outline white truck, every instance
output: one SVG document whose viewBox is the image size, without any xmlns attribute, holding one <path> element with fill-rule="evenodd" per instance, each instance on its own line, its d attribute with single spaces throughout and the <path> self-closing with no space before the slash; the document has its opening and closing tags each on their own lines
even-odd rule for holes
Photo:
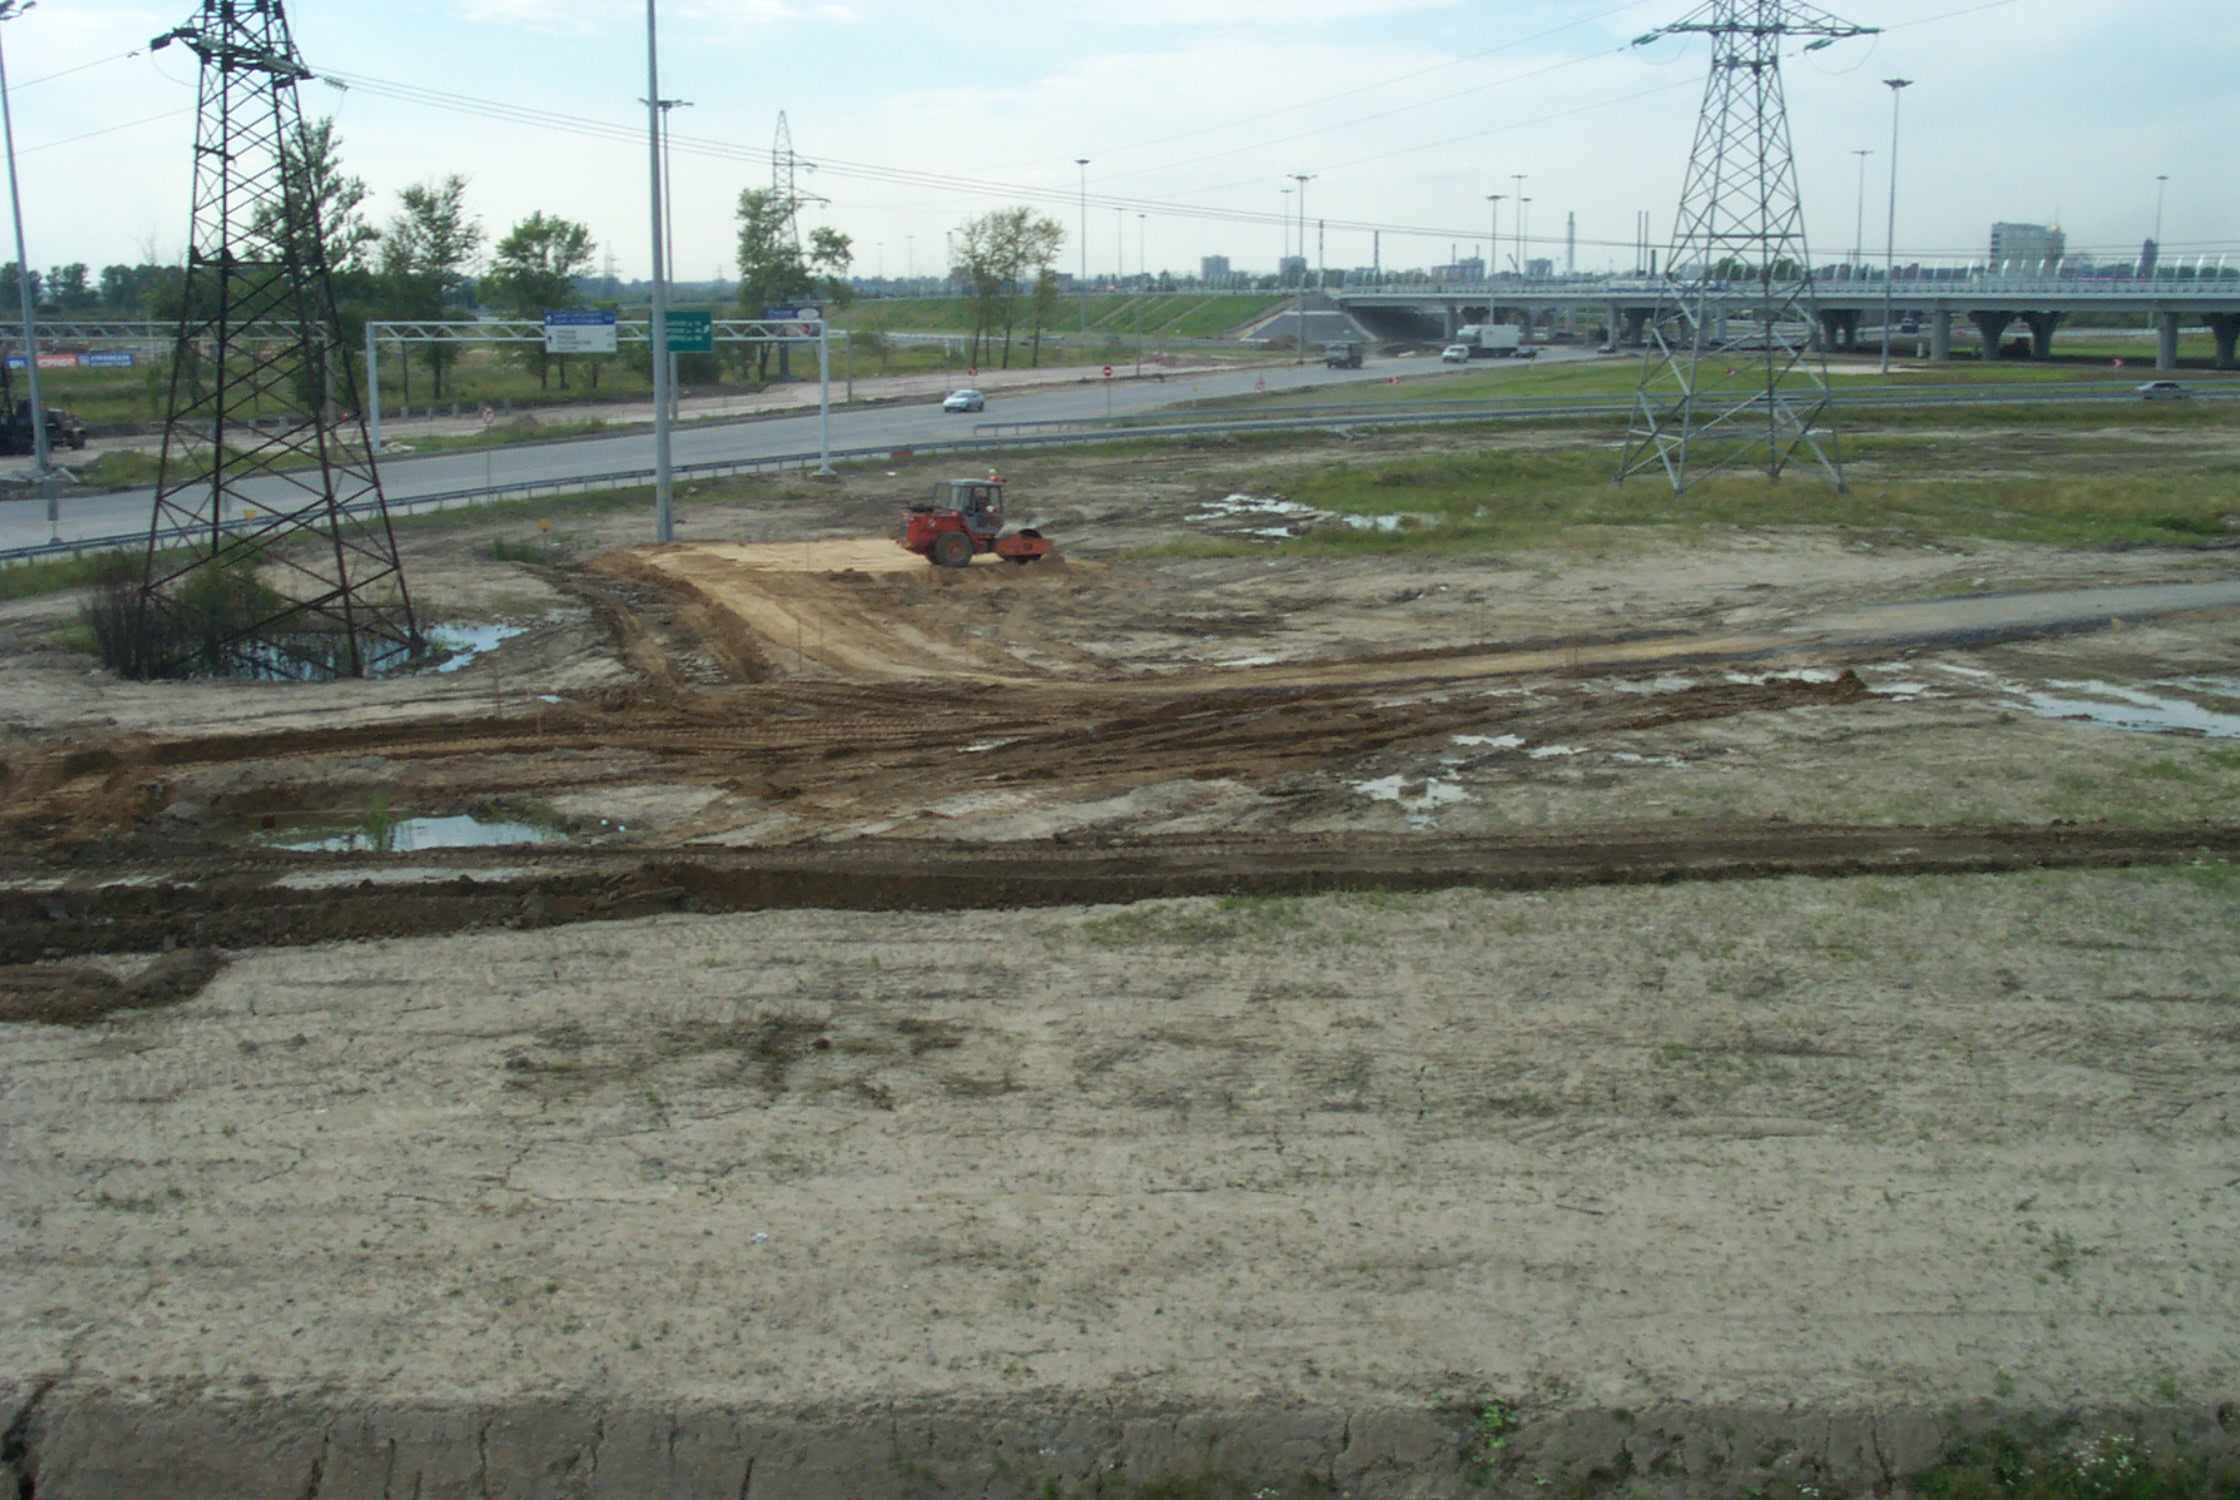
<svg viewBox="0 0 2240 1500">
<path fill-rule="evenodd" d="M 1520 325 L 1499 324 L 1466 325 L 1457 332 L 1455 343 L 1472 349 L 1472 358 L 1515 358 L 1523 346 L 1523 329 Z"/>
</svg>

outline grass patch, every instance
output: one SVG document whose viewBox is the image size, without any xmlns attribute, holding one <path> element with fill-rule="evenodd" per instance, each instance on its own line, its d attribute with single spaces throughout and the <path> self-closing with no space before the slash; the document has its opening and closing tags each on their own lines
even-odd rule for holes
<svg viewBox="0 0 2240 1500">
<path fill-rule="evenodd" d="M 1360 522 L 1325 525 L 1289 541 L 1194 539 L 1151 550 L 1153 555 L 1211 556 L 1283 554 L 1342 557 L 1399 551 L 1488 551 L 1608 537 L 1648 526 L 1700 533 L 1746 528 L 1822 528 L 1867 533 L 1891 542 L 1962 536 L 2079 547 L 2116 545 L 2193 546 L 2231 536 L 2225 520 L 2235 509 L 2233 466 L 2213 462 L 2186 470 L 2051 478 L 1940 478 L 1860 481 L 1845 495 L 1802 473 L 1776 483 L 1756 474 L 1703 482 L 1679 498 L 1651 480 L 1616 486 L 1613 454 L 1599 448 L 1564 451 L 1494 448 L 1378 463 L 1337 462 L 1295 476 L 1283 490 L 1285 498 Z"/>
<path fill-rule="evenodd" d="M 2002 1431 L 1955 1449 L 1939 1466 L 1912 1477 L 1913 1490 L 1925 1500 L 2233 1500 L 2240 1495 L 2240 1465 L 2229 1458 L 2211 1459 L 2183 1453 L 2152 1451 L 2124 1436 L 2106 1436 L 2084 1443 L 2063 1443 L 2056 1432 L 2023 1439 Z"/>
<path fill-rule="evenodd" d="M 0 567 L 0 602 L 64 593 L 108 582 L 117 574 L 119 554 L 112 552 L 90 552 L 84 554 L 28 561 Z"/>
</svg>

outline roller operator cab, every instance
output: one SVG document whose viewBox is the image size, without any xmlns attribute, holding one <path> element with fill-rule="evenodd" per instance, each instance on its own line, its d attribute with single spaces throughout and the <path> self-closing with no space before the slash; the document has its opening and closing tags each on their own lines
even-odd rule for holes
<svg viewBox="0 0 2240 1500">
<path fill-rule="evenodd" d="M 897 541 L 907 550 L 926 556 L 935 566 L 965 568 L 979 555 L 991 554 L 1022 565 L 1051 554 L 1053 544 L 1032 528 L 1004 535 L 1004 481 L 992 475 L 986 479 L 952 479 L 938 486 L 931 503 L 909 507 L 904 513 Z"/>
</svg>

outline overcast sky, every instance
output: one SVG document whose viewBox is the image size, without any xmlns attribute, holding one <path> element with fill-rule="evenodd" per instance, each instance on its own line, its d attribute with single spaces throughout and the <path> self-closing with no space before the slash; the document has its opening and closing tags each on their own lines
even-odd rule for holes
<svg viewBox="0 0 2240 1500">
<path fill-rule="evenodd" d="M 1703 41 L 1629 42 L 1694 8 L 1692 0 L 867 0 L 662 0 L 663 94 L 692 101 L 676 132 L 720 147 L 677 152 L 678 274 L 699 280 L 731 267 L 731 207 L 741 187 L 769 184 L 768 150 L 782 109 L 802 158 L 828 164 L 802 181 L 829 201 L 811 215 L 855 236 L 860 274 L 939 270 L 945 230 L 1031 190 L 1069 229 L 1064 266 L 1079 266 L 1076 157 L 1089 157 L 1089 193 L 1130 203 L 1089 212 L 1089 266 L 1195 271 L 1203 254 L 1271 270 L 1283 246 L 1286 174 L 1308 173 L 1307 214 L 1431 232 L 1385 234 L 1386 266 L 1431 265 L 1484 240 L 1489 195 L 1526 173 L 1535 254 L 1559 248 L 1567 214 L 1577 214 L 1580 268 L 1630 267 L 1635 212 L 1651 210 L 1658 239 L 1668 237 L 1709 58 Z M 2157 174 L 2168 174 L 2167 254 L 2240 255 L 2240 186 L 2227 152 L 2240 133 L 2240 6 L 2226 0 L 1843 0 L 1829 8 L 1885 32 L 1790 61 L 1786 83 L 1815 259 L 1845 258 L 1858 234 L 1858 149 L 1868 149 L 1866 244 L 1880 248 L 1889 182 L 1890 76 L 1907 76 L 1897 238 L 1904 257 L 1981 255 L 1993 220 L 2060 221 L 2075 248 L 2130 256 L 2154 229 Z M 491 233 L 538 209 L 586 221 L 627 278 L 649 266 L 644 144 L 462 113 L 385 94 L 390 82 L 633 129 L 644 124 L 644 10 L 625 0 L 290 0 L 291 21 L 309 66 L 367 82 L 303 87 L 305 112 L 338 118 L 348 166 L 372 185 L 379 221 L 408 182 L 458 170 Z M 149 55 L 147 38 L 191 17 L 193 1 L 45 0 L 4 32 L 32 264 L 176 259 L 185 241 L 196 63 L 182 47 Z M 1325 243 L 1330 265 L 1367 265 L 1370 234 L 1332 228 Z M 1514 203 L 1501 204 L 1503 256 L 1513 253 Z"/>
</svg>

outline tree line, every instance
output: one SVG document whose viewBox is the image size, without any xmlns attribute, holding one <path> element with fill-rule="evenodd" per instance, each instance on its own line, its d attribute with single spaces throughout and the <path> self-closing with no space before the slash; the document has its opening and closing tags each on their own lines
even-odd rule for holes
<svg viewBox="0 0 2240 1500">
<path fill-rule="evenodd" d="M 456 172 L 407 186 L 385 225 L 373 222 L 368 184 L 341 166 L 341 137 L 330 119 L 304 122 L 283 147 L 282 162 L 299 200 L 316 204 L 319 243 L 333 283 L 347 347 L 360 348 L 368 321 L 454 320 L 485 312 L 518 319 L 541 319 L 545 312 L 615 307 L 592 299 L 585 285 L 599 247 L 588 226 L 555 214 L 534 211 L 492 241 L 469 203 L 469 180 Z M 768 308 L 806 302 L 845 303 L 852 238 L 825 226 L 799 237 L 798 205 L 764 189 L 743 190 L 736 205 L 739 316 L 759 319 Z M 188 291 L 185 268 L 151 260 L 107 266 L 96 280 L 85 264 L 56 267 L 33 278 L 44 315 L 167 322 L 181 316 Z M 601 367 L 623 358 L 642 371 L 650 369 L 650 352 L 642 346 L 620 356 L 554 356 L 535 343 L 507 348 L 546 385 L 568 386 L 570 366 L 579 366 L 595 388 Z M 722 346 L 718 354 L 681 356 L 686 380 L 720 380 L 724 366 L 756 379 L 768 378 L 771 346 Z M 462 348 L 454 343 L 405 344 L 403 401 L 412 401 L 412 362 L 425 368 L 433 399 L 441 400 Z M 251 223 L 250 232 L 279 254 L 290 231 L 276 203 Z M 779 345 L 780 375 L 790 373 Z M 0 290 L 14 283 L 12 263 Z"/>
<path fill-rule="evenodd" d="M 616 306 L 591 299 L 585 285 L 598 249 L 589 227 L 558 215 L 534 211 L 492 241 L 468 202 L 469 180 L 454 172 L 404 187 L 386 224 L 372 221 L 368 184 L 342 167 L 340 137 L 331 119 L 302 122 L 282 151 L 298 199 L 316 204 L 319 235 L 350 349 L 361 347 L 366 322 L 452 320 L 484 312 L 535 320 L 547 312 Z M 988 211 L 959 227 L 955 275 L 971 300 L 973 363 L 1010 367 L 1021 344 L 1036 366 L 1058 310 L 1062 284 L 1055 265 L 1067 239 L 1061 223 L 1024 206 Z M 825 226 L 800 233 L 797 203 L 770 189 L 747 188 L 735 202 L 736 315 L 756 319 L 770 309 L 808 302 L 845 306 L 852 237 Z M 33 279 L 45 315 L 167 321 L 180 316 L 187 291 L 186 270 L 150 260 L 106 266 L 97 278 L 83 262 L 55 267 Z M 728 369 L 754 381 L 790 376 L 789 345 L 722 346 L 716 354 L 683 356 L 681 372 L 688 381 L 712 382 Z M 650 350 L 615 356 L 549 356 L 540 344 L 522 344 L 509 349 L 545 385 L 568 387 L 572 365 L 596 388 L 602 366 L 624 358 L 642 372 L 650 367 Z M 413 401 L 413 362 L 425 369 L 432 400 L 442 400 L 462 347 L 433 342 L 404 345 L 402 400 Z M 250 229 L 277 248 L 291 231 L 274 203 Z"/>
</svg>

